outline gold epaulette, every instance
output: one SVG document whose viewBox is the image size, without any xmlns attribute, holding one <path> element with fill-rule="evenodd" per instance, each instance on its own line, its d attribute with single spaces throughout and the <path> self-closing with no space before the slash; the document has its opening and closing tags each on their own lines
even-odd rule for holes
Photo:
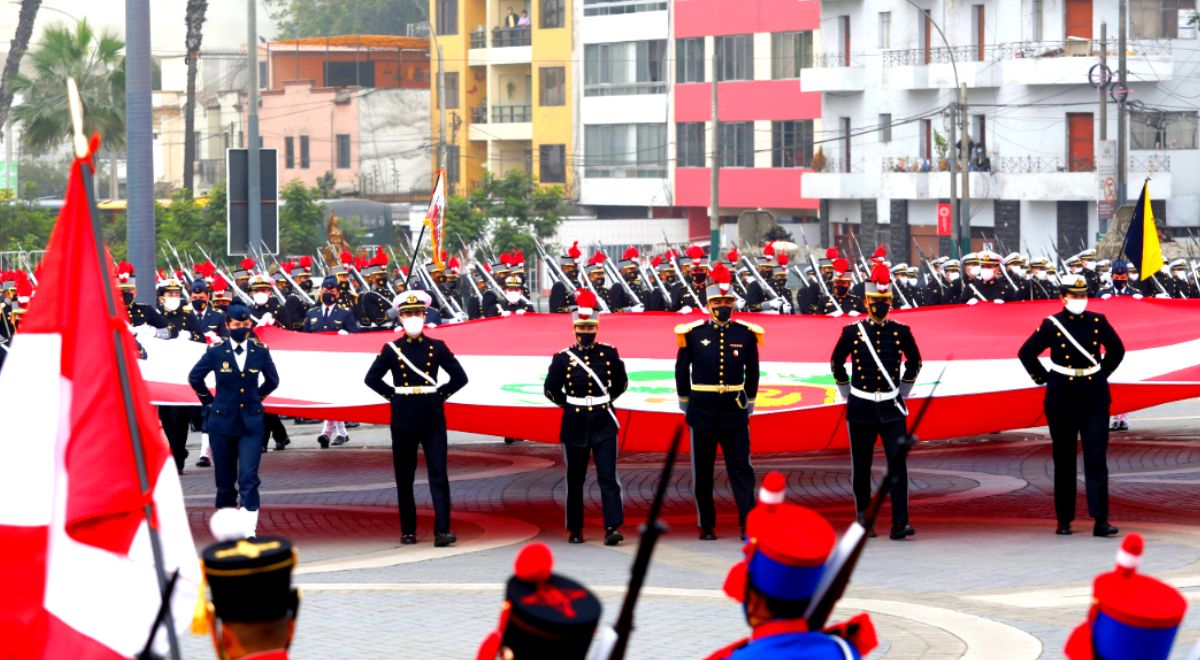
<svg viewBox="0 0 1200 660">
<path fill-rule="evenodd" d="M 696 321 L 676 325 L 674 331 L 677 338 L 677 345 L 681 348 L 686 347 L 686 335 L 695 328 L 705 323 L 705 320 L 696 320 Z"/>
<path fill-rule="evenodd" d="M 735 322 L 747 328 L 755 334 L 758 345 L 763 345 L 765 329 L 759 325 L 739 319 L 735 319 Z"/>
</svg>

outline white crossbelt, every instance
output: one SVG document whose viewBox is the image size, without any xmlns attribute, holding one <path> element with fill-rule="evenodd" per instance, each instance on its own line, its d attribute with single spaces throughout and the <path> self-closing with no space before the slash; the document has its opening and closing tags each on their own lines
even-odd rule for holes
<svg viewBox="0 0 1200 660">
<path fill-rule="evenodd" d="M 1081 369 L 1062 366 L 1052 362 L 1049 365 L 1049 369 L 1054 372 L 1069 376 L 1082 377 L 1092 375 L 1100 371 L 1100 366 L 1096 365 Z"/>
<path fill-rule="evenodd" d="M 898 397 L 899 390 L 874 348 L 869 336 L 865 328 L 865 321 L 861 321 L 855 324 L 861 338 L 878 369 L 882 374 L 891 391 L 886 393 L 886 398 L 877 398 L 881 393 L 862 393 L 868 395 L 860 398 L 872 398 L 877 402 L 888 400 L 895 400 L 896 406 L 901 413 L 907 417 L 909 413 L 907 408 Z"/>
<path fill-rule="evenodd" d="M 850 391 L 853 396 L 878 403 L 895 399 L 899 394 L 897 390 L 893 390 L 889 392 L 869 392 L 856 388 L 852 386 Z"/>
<path fill-rule="evenodd" d="M 1084 348 L 1056 317 L 1052 315 L 1048 317 L 1048 320 L 1059 329 L 1059 330 L 1077 350 L 1080 353 L 1087 358 L 1092 365 L 1098 367 L 1099 363 L 1093 355 Z"/>
<path fill-rule="evenodd" d="M 611 399 L 608 395 L 600 395 L 602 396 L 576 397 L 567 396 L 566 401 L 570 404 L 576 406 L 592 406 L 601 405 L 609 403 Z"/>
<path fill-rule="evenodd" d="M 429 394 L 433 394 L 438 392 L 438 388 L 431 386 L 398 386 L 394 388 L 396 393 L 404 395 Z"/>
<path fill-rule="evenodd" d="M 389 342 L 388 345 L 412 372 L 421 376 L 432 386 L 436 389 L 437 383 L 435 379 L 427 373 L 416 367 L 404 353 L 393 343 Z"/>
<path fill-rule="evenodd" d="M 600 405 L 607 404 L 610 399 L 608 389 L 603 380 L 590 368 L 586 362 L 577 355 L 574 351 L 568 349 L 564 351 L 574 363 L 585 371 L 597 385 L 603 393 L 602 397 L 606 400 Z M 606 406 L 606 410 L 619 429 L 620 423 L 611 406 Z M 596 400 L 596 397 L 588 397 L 588 399 Z M 570 396 L 567 401 L 570 402 Z"/>
</svg>

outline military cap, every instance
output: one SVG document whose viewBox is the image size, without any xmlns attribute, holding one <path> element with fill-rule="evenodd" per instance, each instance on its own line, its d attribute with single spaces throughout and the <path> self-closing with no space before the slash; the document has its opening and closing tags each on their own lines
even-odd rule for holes
<svg viewBox="0 0 1200 660">
<path fill-rule="evenodd" d="M 135 273 L 133 265 L 128 262 L 123 261 L 118 264 L 116 273 L 118 288 L 123 289 L 132 289 L 136 288 L 136 282 Z"/>
<path fill-rule="evenodd" d="M 229 306 L 226 312 L 227 319 L 237 321 L 247 321 L 252 319 L 250 309 L 240 302 L 232 302 Z"/>
<path fill-rule="evenodd" d="M 1060 283 L 1061 295 L 1065 296 L 1069 293 L 1079 295 L 1087 295 L 1089 291 L 1086 279 L 1082 275 L 1074 274 L 1066 274 L 1061 279 Z"/>
<path fill-rule="evenodd" d="M 203 552 L 202 561 L 205 578 L 211 590 L 213 608 L 218 619 L 230 622 L 259 622 L 274 621 L 295 613 L 298 606 L 298 596 L 291 584 L 291 573 L 297 562 L 297 554 L 291 542 L 284 538 L 265 536 L 251 540 L 245 539 L 215 543 Z"/>
<path fill-rule="evenodd" d="M 1119 260 L 1113 263 L 1112 270 L 1112 275 L 1116 276 L 1119 275 L 1128 275 L 1128 267 L 1126 262 Z"/>
<path fill-rule="evenodd" d="M 592 291 L 585 289 L 577 289 L 575 293 L 576 308 L 573 313 L 573 325 L 580 325 L 593 326 L 599 324 L 598 311 L 597 313 L 598 301 L 597 297 Z"/>
<path fill-rule="evenodd" d="M 959 271 L 961 266 L 959 260 L 953 259 L 949 259 L 943 262 L 943 270 L 948 271 Z"/>
<path fill-rule="evenodd" d="M 869 280 L 865 283 L 864 290 L 864 295 L 868 298 L 892 298 L 891 277 L 891 273 L 887 267 L 882 262 L 876 262 L 872 270 Z"/>
<path fill-rule="evenodd" d="M 504 289 L 522 289 L 523 285 L 520 278 L 516 276 L 510 276 L 505 279 L 504 284 Z"/>
<path fill-rule="evenodd" d="M 269 290 L 272 288 L 272 284 L 271 280 L 260 274 L 259 275 L 255 275 L 250 279 L 249 286 L 250 290 Z"/>
<path fill-rule="evenodd" d="M 962 264 L 967 265 L 973 265 L 981 263 L 981 259 L 979 253 L 972 252 L 970 253 L 964 254 L 961 260 Z"/>
<path fill-rule="evenodd" d="M 578 241 L 574 241 L 571 247 L 566 252 L 566 254 L 560 256 L 560 266 L 571 266 L 578 267 L 578 261 L 582 254 L 582 253 L 578 247 Z"/>
<path fill-rule="evenodd" d="M 338 286 L 338 282 L 337 278 L 333 275 L 327 275 L 322 281 L 321 288 L 335 288 Z"/>
<path fill-rule="evenodd" d="M 640 255 L 636 247 L 631 246 L 624 251 L 620 263 L 620 270 L 636 269 L 638 266 L 638 259 Z"/>
<path fill-rule="evenodd" d="M 181 292 L 183 289 L 182 285 L 178 279 L 174 278 L 166 278 L 159 283 L 158 288 L 161 291 Z"/>
<path fill-rule="evenodd" d="M 424 311 L 431 301 L 429 296 L 424 290 L 415 289 L 400 294 L 393 302 L 393 306 L 400 312 L 419 310 Z"/>
<path fill-rule="evenodd" d="M 194 279 L 190 286 L 190 291 L 193 293 L 206 293 L 210 292 L 209 284 L 203 279 Z"/>
<path fill-rule="evenodd" d="M 710 276 L 711 283 L 707 287 L 706 292 L 707 300 L 711 302 L 717 299 L 732 299 L 734 296 L 731 285 L 732 276 L 729 270 L 722 264 L 718 263 L 712 270 Z"/>
</svg>

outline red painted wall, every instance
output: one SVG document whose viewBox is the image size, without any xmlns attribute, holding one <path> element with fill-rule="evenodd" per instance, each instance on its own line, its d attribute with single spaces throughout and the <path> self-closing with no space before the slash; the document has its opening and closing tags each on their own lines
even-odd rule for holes
<svg viewBox="0 0 1200 660">
<path fill-rule="evenodd" d="M 817 92 L 801 92 L 799 80 L 764 80 L 760 81 L 740 81 L 719 83 L 719 117 L 723 121 L 819 119 L 821 115 L 821 94 Z M 676 84 L 674 102 L 676 122 L 708 121 L 711 117 L 711 84 L 707 83 Z"/>
<path fill-rule="evenodd" d="M 819 14 L 820 4 L 818 0 L 743 0 L 736 2 L 729 0 L 675 0 L 675 37 L 680 38 L 702 36 L 794 31 L 819 29 Z"/>
<path fill-rule="evenodd" d="M 752 208 L 813 209 L 818 208 L 818 200 L 804 198 L 801 189 L 801 174 L 808 170 L 787 168 L 722 168 L 720 178 L 719 200 L 722 207 Z M 710 200 L 710 171 L 706 168 L 677 168 L 675 180 L 675 200 L 677 205 L 689 207 L 708 207 Z"/>
</svg>

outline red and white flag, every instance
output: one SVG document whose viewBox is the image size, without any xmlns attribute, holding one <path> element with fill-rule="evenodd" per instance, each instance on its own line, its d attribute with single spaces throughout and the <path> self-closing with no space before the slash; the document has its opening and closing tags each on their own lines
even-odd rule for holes
<svg viewBox="0 0 1200 660">
<path fill-rule="evenodd" d="M 109 254 L 98 249 L 78 160 L 71 172 L 66 198 L 42 265 L 41 286 L 0 375 L 0 398 L 6 411 L 5 430 L 0 436 L 0 634 L 4 658 L 129 658 L 143 649 L 161 602 L 144 506 L 149 504 L 163 547 L 167 573 L 180 570 L 171 610 L 180 629 L 190 620 L 201 576 L 176 470 L 138 366 L 138 350 L 111 274 L 115 271 Z M 149 486 L 140 488 L 132 441 L 130 414 L 139 433 Z M 123 396 L 118 370 L 122 368 L 128 373 L 132 396 Z M 110 314 L 101 290 L 89 282 L 108 287 L 116 303 Z M 119 360 L 114 335 L 125 353 Z"/>
<path fill-rule="evenodd" d="M 439 266 L 444 266 L 442 255 L 444 238 L 443 232 L 446 204 L 444 171 L 439 169 L 435 174 L 436 180 L 429 207 L 424 221 L 430 232 L 433 260 Z"/>
</svg>

